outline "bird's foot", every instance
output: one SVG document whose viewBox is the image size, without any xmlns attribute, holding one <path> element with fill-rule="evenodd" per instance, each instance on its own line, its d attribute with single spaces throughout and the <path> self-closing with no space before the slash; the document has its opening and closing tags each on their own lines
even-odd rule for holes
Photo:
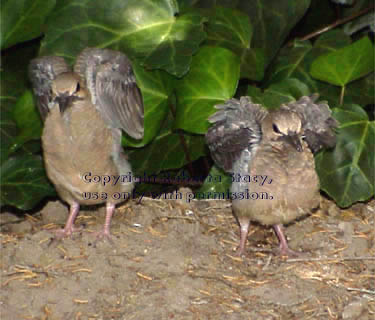
<svg viewBox="0 0 375 320">
<path fill-rule="evenodd" d="M 62 229 L 55 229 L 50 232 L 53 232 L 55 235 L 55 239 L 61 240 L 61 239 L 65 238 L 72 237 L 73 233 L 79 232 L 82 231 L 82 227 L 79 227 L 77 228 L 73 226 L 69 226 L 71 227 L 66 227 Z"/>
<path fill-rule="evenodd" d="M 275 255 L 284 256 L 291 258 L 301 257 L 304 254 L 295 251 L 291 249 L 288 247 L 280 246 L 280 247 L 274 250 Z"/>
<path fill-rule="evenodd" d="M 291 257 L 297 257 L 301 256 L 301 254 L 290 249 L 287 242 L 286 238 L 283 232 L 283 228 L 281 224 L 277 224 L 279 225 L 274 225 L 273 227 L 279 240 L 279 248 L 275 250 L 277 250 L 277 255 Z"/>
<path fill-rule="evenodd" d="M 102 230 L 94 233 L 95 237 L 96 237 L 95 244 L 102 241 L 107 241 L 111 244 L 114 245 L 114 240 L 113 242 L 112 237 L 109 231 L 104 229 Z"/>
<path fill-rule="evenodd" d="M 102 230 L 100 231 L 95 233 L 96 239 L 94 244 L 95 244 L 99 241 L 101 241 L 105 240 L 114 245 L 114 243 L 111 237 L 110 229 L 110 225 L 111 219 L 115 209 L 115 205 L 111 203 L 107 203 L 106 208 L 106 216 L 104 225 Z"/>
<path fill-rule="evenodd" d="M 241 256 L 245 255 L 245 251 L 243 247 L 242 249 L 240 246 L 236 249 L 235 256 L 238 257 L 243 257 Z"/>
<path fill-rule="evenodd" d="M 70 206 L 70 213 L 65 225 L 66 226 L 62 229 L 56 229 L 51 231 L 55 234 L 55 239 L 61 239 L 65 238 L 70 237 L 74 234 L 73 233 L 81 231 L 82 229 L 81 227 L 77 228 L 74 227 L 74 223 L 75 219 L 79 212 L 80 207 L 79 203 L 75 202 Z"/>
<path fill-rule="evenodd" d="M 239 245 L 236 251 L 236 254 L 234 254 L 238 257 L 240 257 L 245 254 L 245 250 L 247 238 L 248 233 L 250 224 L 250 220 L 246 219 L 239 219 L 240 229 L 240 240 Z"/>
</svg>

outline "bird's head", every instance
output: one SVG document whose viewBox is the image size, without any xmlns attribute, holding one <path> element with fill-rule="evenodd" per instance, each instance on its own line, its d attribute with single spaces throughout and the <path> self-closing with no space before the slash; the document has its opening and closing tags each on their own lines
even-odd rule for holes
<svg viewBox="0 0 375 320">
<path fill-rule="evenodd" d="M 263 137 L 272 141 L 285 141 L 291 144 L 296 150 L 300 152 L 303 150 L 301 141 L 302 135 L 302 123 L 301 119 L 297 113 L 285 110 L 277 110 L 277 111 L 270 113 L 268 117 L 266 117 L 265 122 L 263 126 Z"/>
<path fill-rule="evenodd" d="M 56 77 L 52 83 L 51 89 L 52 91 L 52 99 L 59 104 L 62 113 L 66 108 L 70 106 L 73 101 L 77 100 L 81 100 L 85 98 L 87 94 L 85 89 L 83 88 L 81 79 L 78 75 L 72 72 L 65 72 Z"/>
</svg>

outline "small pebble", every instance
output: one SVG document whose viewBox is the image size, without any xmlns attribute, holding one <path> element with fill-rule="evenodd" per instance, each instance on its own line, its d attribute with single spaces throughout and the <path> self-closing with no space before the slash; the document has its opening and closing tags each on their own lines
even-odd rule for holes
<svg viewBox="0 0 375 320">
<path fill-rule="evenodd" d="M 342 319 L 347 320 L 345 319 L 352 320 L 357 320 L 355 319 L 365 320 L 369 318 L 367 316 L 363 314 L 366 309 L 367 311 L 367 301 L 364 299 L 363 299 L 352 302 L 345 307 L 343 312 L 342 315 Z"/>
</svg>

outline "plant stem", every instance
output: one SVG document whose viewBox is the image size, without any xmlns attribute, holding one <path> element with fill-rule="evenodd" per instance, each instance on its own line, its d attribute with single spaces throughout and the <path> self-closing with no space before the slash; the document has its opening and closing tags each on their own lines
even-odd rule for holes
<svg viewBox="0 0 375 320">
<path fill-rule="evenodd" d="M 342 86 L 340 96 L 340 103 L 339 101 L 340 108 L 342 106 L 344 98 L 345 90 L 345 86 L 346 85 Z"/>
<path fill-rule="evenodd" d="M 346 23 L 358 17 L 366 14 L 370 11 L 374 9 L 374 6 L 371 6 L 358 12 L 348 17 L 341 19 L 338 20 L 331 24 L 309 34 L 299 39 L 302 40 L 307 40 L 313 38 L 338 26 Z"/>
</svg>

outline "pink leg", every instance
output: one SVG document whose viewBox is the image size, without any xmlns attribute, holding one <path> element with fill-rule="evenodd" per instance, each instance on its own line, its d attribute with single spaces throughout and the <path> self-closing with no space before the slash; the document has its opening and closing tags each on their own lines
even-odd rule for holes
<svg viewBox="0 0 375 320">
<path fill-rule="evenodd" d="M 283 228 L 282 225 L 278 224 L 276 225 L 273 226 L 273 227 L 277 236 L 279 240 L 279 253 L 283 256 L 299 256 L 299 254 L 289 248 L 288 244 L 283 232 Z"/>
<path fill-rule="evenodd" d="M 240 256 L 244 254 L 247 238 L 248 233 L 250 224 L 250 220 L 239 220 L 240 228 L 240 243 L 236 253 L 237 256 Z"/>
<path fill-rule="evenodd" d="M 96 234 L 99 240 L 100 239 L 105 238 L 111 241 L 110 227 L 111 219 L 115 210 L 115 204 L 109 203 L 107 201 L 106 208 L 106 216 L 104 225 L 103 230 L 97 233 Z"/>
<path fill-rule="evenodd" d="M 75 202 L 70 206 L 70 213 L 65 225 L 64 229 L 54 230 L 55 235 L 56 233 L 56 238 L 60 238 L 69 237 L 71 236 L 73 232 L 76 232 L 81 230 L 81 228 L 76 228 L 74 227 L 74 223 L 75 219 L 79 212 L 80 208 L 80 207 L 79 203 Z"/>
</svg>

